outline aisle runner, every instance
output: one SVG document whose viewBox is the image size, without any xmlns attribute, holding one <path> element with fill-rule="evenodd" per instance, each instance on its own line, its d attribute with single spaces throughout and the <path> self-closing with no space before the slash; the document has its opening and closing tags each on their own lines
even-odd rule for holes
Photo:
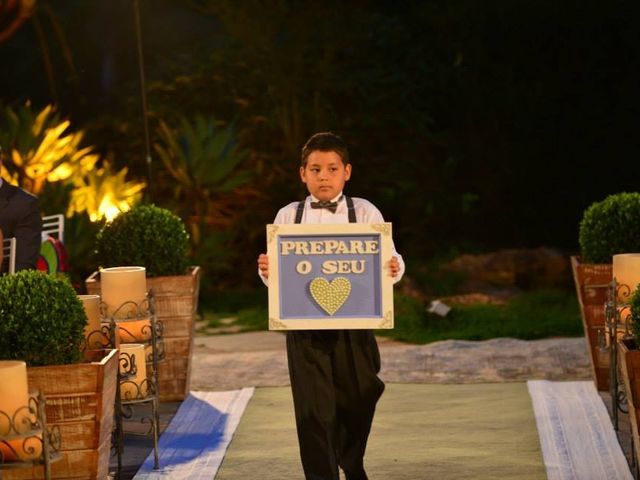
<svg viewBox="0 0 640 480">
<path fill-rule="evenodd" d="M 147 458 L 133 480 L 187 479 L 194 480 L 202 479 L 211 480 L 216 474 L 242 415 L 254 392 L 254 388 L 244 388 L 240 390 L 221 392 L 192 392 L 182 404 L 170 424 L 162 435 L 159 442 L 159 452 L 160 470 L 153 470 L 153 451 Z"/>
<path fill-rule="evenodd" d="M 547 474 L 549 480 L 588 480 L 592 479 L 625 480 L 632 480 L 628 465 L 618 442 L 606 408 L 591 381 L 568 382 L 528 381 L 528 389 L 531 396 Z"/>
</svg>

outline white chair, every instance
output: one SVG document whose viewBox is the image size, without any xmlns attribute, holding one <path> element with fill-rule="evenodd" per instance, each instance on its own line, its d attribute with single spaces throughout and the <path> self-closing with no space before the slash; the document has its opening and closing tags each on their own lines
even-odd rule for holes
<svg viewBox="0 0 640 480">
<path fill-rule="evenodd" d="M 6 261 L 8 265 L 7 274 L 15 274 L 16 252 L 16 247 L 17 243 L 15 237 L 11 237 L 3 240 L 2 245 L 3 271 L 4 269 L 4 264 Z"/>
<path fill-rule="evenodd" d="M 64 243 L 64 218 L 63 214 L 56 214 L 54 215 L 45 216 L 41 219 L 43 220 L 43 226 L 42 230 L 43 238 L 47 235 L 55 237 L 59 240 Z"/>
<path fill-rule="evenodd" d="M 54 214 L 56 215 L 44 216 L 43 219 L 43 224 L 42 231 L 43 239 L 49 236 L 56 238 L 61 242 L 64 242 L 64 216 L 61 214 Z M 3 239 L 2 246 L 2 255 L 3 261 L 2 270 L 10 274 L 15 273 L 16 261 L 16 246 L 17 242 L 15 237 Z M 8 268 L 4 265 L 5 261 L 8 265 Z"/>
</svg>

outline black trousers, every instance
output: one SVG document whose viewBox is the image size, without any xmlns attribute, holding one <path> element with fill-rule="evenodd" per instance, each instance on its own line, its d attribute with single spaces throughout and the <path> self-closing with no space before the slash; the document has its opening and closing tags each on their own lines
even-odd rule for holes
<svg viewBox="0 0 640 480">
<path fill-rule="evenodd" d="M 384 384 L 377 376 L 380 369 L 380 355 L 372 330 L 333 330 L 329 331 L 287 331 L 287 350 L 297 429 L 302 464 L 307 480 L 339 480 L 338 465 L 342 468 L 348 480 L 367 480 L 363 459 L 377 401 L 384 391 Z"/>
</svg>

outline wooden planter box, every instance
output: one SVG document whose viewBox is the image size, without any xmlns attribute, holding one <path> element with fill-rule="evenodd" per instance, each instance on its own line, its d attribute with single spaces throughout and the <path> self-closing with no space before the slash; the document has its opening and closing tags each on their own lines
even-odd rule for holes
<svg viewBox="0 0 640 480">
<path fill-rule="evenodd" d="M 190 386 L 191 358 L 193 347 L 196 314 L 198 305 L 200 278 L 201 271 L 200 267 L 191 267 L 189 274 L 180 276 L 147 277 L 147 287 L 153 289 L 155 296 L 157 320 L 162 322 L 164 327 L 163 338 L 165 353 L 165 359 L 159 363 L 158 368 L 159 388 L 161 401 L 181 401 L 188 395 Z M 98 272 L 94 272 L 85 282 L 88 294 L 100 294 L 100 285 Z"/>
<path fill-rule="evenodd" d="M 118 364 L 117 349 L 86 352 L 86 363 L 37 367 L 27 367 L 29 389 L 39 389 L 46 397 L 46 427 L 56 426 L 60 429 L 62 458 L 51 466 L 53 479 L 95 480 L 103 480 L 107 478 L 109 467 Z M 42 467 L 3 471 L 2 476 L 4 480 L 42 479 Z"/>
<path fill-rule="evenodd" d="M 639 424 L 640 416 L 640 350 L 636 349 L 634 341 L 623 340 L 618 343 L 619 374 L 625 390 L 629 415 L 629 420 L 631 424 L 635 457 L 637 462 L 640 458 L 638 454 L 640 446 Z"/>
<path fill-rule="evenodd" d="M 594 380 L 599 391 L 607 391 L 609 387 L 609 360 L 598 355 L 598 331 L 604 328 L 605 319 L 604 308 L 607 292 L 606 285 L 611 282 L 613 277 L 611 264 L 585 264 L 580 262 L 580 258 L 572 255 L 571 260 L 572 268 L 585 336 L 588 342 L 591 363 Z"/>
</svg>

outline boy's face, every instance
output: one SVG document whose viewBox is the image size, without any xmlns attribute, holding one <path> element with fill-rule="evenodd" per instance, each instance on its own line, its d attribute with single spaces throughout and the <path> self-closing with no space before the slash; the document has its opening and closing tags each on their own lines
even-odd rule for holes
<svg viewBox="0 0 640 480">
<path fill-rule="evenodd" d="M 300 168 L 300 174 L 302 182 L 306 184 L 309 192 L 319 200 L 328 201 L 333 199 L 343 190 L 345 183 L 349 180 L 351 173 L 351 164 L 345 166 L 337 153 L 332 151 L 314 151 L 308 156 L 306 166 Z"/>
</svg>

